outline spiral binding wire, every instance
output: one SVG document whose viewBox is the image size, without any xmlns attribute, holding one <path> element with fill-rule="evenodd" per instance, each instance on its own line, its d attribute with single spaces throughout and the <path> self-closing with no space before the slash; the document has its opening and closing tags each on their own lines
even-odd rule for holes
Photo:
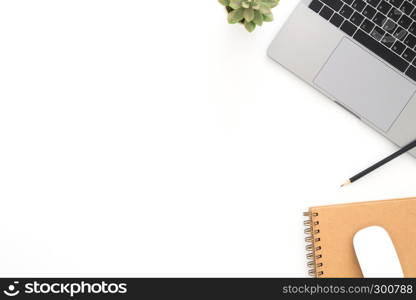
<svg viewBox="0 0 416 300">
<path fill-rule="evenodd" d="M 307 256 L 306 254 L 307 261 L 308 259 L 307 265 L 309 269 L 308 274 L 313 277 L 320 277 L 324 275 L 322 259 L 322 248 L 320 244 L 321 240 L 319 236 L 320 231 L 319 226 L 319 222 L 316 218 L 320 215 L 318 213 L 306 212 L 303 215 L 309 219 L 304 221 L 304 226 L 306 227 L 304 231 L 307 236 L 305 237 Z"/>
</svg>

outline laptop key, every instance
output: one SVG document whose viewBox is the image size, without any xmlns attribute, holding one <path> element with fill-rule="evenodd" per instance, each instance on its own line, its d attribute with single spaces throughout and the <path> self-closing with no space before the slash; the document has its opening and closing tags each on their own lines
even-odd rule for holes
<svg viewBox="0 0 416 300">
<path fill-rule="evenodd" d="M 404 51 L 404 52 L 402 56 L 403 58 L 409 62 L 412 62 L 416 56 L 416 52 L 415 52 L 412 50 L 408 48 Z"/>
<path fill-rule="evenodd" d="M 410 66 L 408 70 L 407 70 L 405 74 L 413 80 L 416 81 L 416 68 L 414 66 Z"/>
<path fill-rule="evenodd" d="M 387 17 L 380 13 L 377 13 L 375 17 L 373 18 L 373 22 L 377 24 L 378 26 L 382 27 L 387 20 Z"/>
<path fill-rule="evenodd" d="M 366 18 L 362 24 L 361 24 L 360 28 L 366 32 L 369 33 L 373 30 L 374 26 L 375 26 L 374 23 L 373 23 L 367 19 Z"/>
<path fill-rule="evenodd" d="M 392 47 L 392 50 L 399 55 L 401 55 L 405 49 L 407 47 L 404 44 L 399 41 L 396 41 Z"/>
<path fill-rule="evenodd" d="M 361 12 L 364 8 L 366 4 L 365 3 L 363 0 L 355 0 L 353 4 L 352 5 L 352 6 L 356 11 Z"/>
<path fill-rule="evenodd" d="M 340 15 L 337 13 L 335 13 L 330 20 L 330 24 L 331 23 L 337 27 L 339 27 L 342 23 L 344 20 L 344 18 Z"/>
<path fill-rule="evenodd" d="M 395 43 L 396 39 L 392 36 L 390 34 L 386 34 L 381 40 L 381 43 L 385 46 L 389 48 Z"/>
<path fill-rule="evenodd" d="M 377 55 L 384 60 L 389 63 L 400 71 L 404 72 L 410 64 L 404 60 L 404 59 L 394 53 L 378 42 L 372 38 L 362 30 L 358 30 L 356 34 L 353 37 L 356 41 Z M 415 73 L 416 76 L 416 70 Z"/>
<path fill-rule="evenodd" d="M 339 12 L 342 16 L 348 19 L 349 19 L 352 14 L 355 11 L 352 8 L 346 5 L 345 4 Z"/>
<path fill-rule="evenodd" d="M 388 19 L 384 25 L 383 28 L 384 30 L 390 33 L 394 33 L 395 30 L 397 26 L 396 23 L 389 19 Z"/>
<path fill-rule="evenodd" d="M 385 1 L 383 1 L 378 5 L 377 10 L 384 14 L 387 14 L 390 10 L 393 7 L 390 4 Z"/>
<path fill-rule="evenodd" d="M 359 26 L 360 26 L 360 25 L 364 19 L 364 17 L 360 14 L 357 12 L 355 12 L 351 18 L 350 19 L 350 20 L 354 25 Z"/>
<path fill-rule="evenodd" d="M 371 33 L 371 36 L 378 41 L 380 41 L 384 35 L 385 33 L 385 31 L 379 27 L 377 25 Z"/>
<path fill-rule="evenodd" d="M 342 24 L 342 26 L 340 27 L 342 31 L 343 31 L 347 34 L 351 36 L 354 34 L 357 29 L 357 27 L 353 24 L 347 20 Z"/>
<path fill-rule="evenodd" d="M 324 6 L 320 12 L 319 14 L 324 18 L 327 20 L 329 20 L 333 14 L 335 12 L 332 9 L 326 6 Z"/>
<path fill-rule="evenodd" d="M 376 13 L 376 9 L 369 5 L 367 5 L 363 11 L 362 14 L 367 18 L 372 19 Z"/>
<path fill-rule="evenodd" d="M 310 3 L 309 8 L 310 8 L 314 11 L 318 13 L 321 9 L 323 7 L 323 3 L 318 0 L 314 0 Z"/>
<path fill-rule="evenodd" d="M 411 25 L 412 21 L 408 16 L 404 15 L 401 15 L 403 16 L 399 19 L 398 24 L 405 28 L 406 29 Z"/>
<path fill-rule="evenodd" d="M 388 17 L 392 19 L 392 20 L 397 22 L 400 18 L 402 16 L 402 12 L 398 9 L 396 8 L 392 8 L 388 14 Z"/>
<path fill-rule="evenodd" d="M 413 10 L 414 10 L 415 6 L 410 3 L 406 1 L 405 1 L 400 8 L 400 10 L 404 13 L 408 15 L 410 15 Z"/>
<path fill-rule="evenodd" d="M 416 45 L 416 37 L 411 34 L 408 34 L 404 41 L 402 42 L 410 48 L 414 48 Z"/>
<path fill-rule="evenodd" d="M 401 27 L 397 27 L 397 28 L 394 34 L 394 37 L 402 41 L 403 40 L 404 40 L 407 34 L 407 31 Z"/>
</svg>

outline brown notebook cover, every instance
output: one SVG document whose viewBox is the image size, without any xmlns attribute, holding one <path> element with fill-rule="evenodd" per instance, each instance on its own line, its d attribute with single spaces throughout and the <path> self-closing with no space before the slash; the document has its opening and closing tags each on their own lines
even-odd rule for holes
<svg viewBox="0 0 416 300">
<path fill-rule="evenodd" d="M 416 277 L 416 198 L 355 203 L 315 207 L 310 208 L 309 212 L 305 214 L 308 218 L 305 222 L 307 238 L 306 238 L 310 272 L 311 276 L 326 278 L 359 278 L 363 277 L 353 246 L 353 238 L 356 232 L 366 227 L 376 225 L 384 227 L 390 235 L 397 251 L 404 273 L 406 277 Z"/>
</svg>

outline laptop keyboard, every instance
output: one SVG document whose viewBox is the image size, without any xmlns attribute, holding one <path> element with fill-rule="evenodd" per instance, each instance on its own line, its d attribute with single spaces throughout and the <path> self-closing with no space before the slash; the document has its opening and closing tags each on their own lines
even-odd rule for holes
<svg viewBox="0 0 416 300">
<path fill-rule="evenodd" d="M 390 64 L 416 82 L 416 0 L 313 0 L 309 6 L 312 10 L 353 38 L 353 39 Z"/>
</svg>

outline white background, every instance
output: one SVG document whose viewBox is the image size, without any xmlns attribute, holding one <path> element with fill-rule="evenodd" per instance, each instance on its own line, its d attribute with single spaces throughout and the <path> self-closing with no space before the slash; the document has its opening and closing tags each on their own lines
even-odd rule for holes
<svg viewBox="0 0 416 300">
<path fill-rule="evenodd" d="M 240 25 L 227 25 L 224 9 L 214 0 L 151 1 L 109 0 L 0 1 L 0 276 L 306 276 L 302 212 L 310 206 L 415 195 L 416 161 L 406 155 L 354 185 L 343 189 L 338 186 L 351 175 L 395 150 L 393 145 L 287 71 L 266 57 L 266 48 L 298 1 L 284 0 L 274 11 L 276 20 L 249 34 Z"/>
</svg>

